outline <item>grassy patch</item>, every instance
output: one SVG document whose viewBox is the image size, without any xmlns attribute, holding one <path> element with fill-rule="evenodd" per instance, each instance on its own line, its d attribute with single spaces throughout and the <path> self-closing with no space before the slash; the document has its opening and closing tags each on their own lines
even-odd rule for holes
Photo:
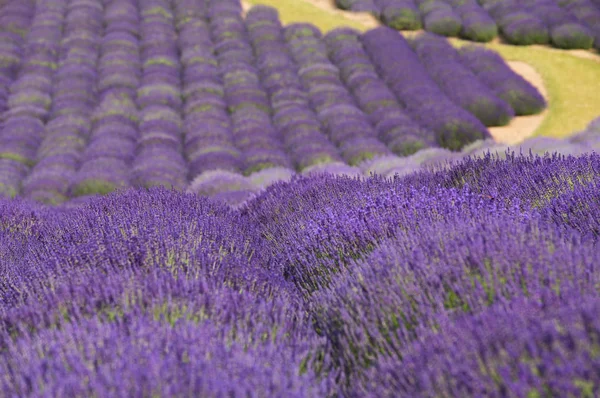
<svg viewBox="0 0 600 398">
<path fill-rule="evenodd" d="M 507 60 L 525 62 L 534 67 L 542 77 L 548 93 L 549 111 L 544 120 L 534 134 L 553 137 L 564 137 L 581 130 L 594 118 L 600 116 L 600 62 L 575 56 L 566 51 L 561 51 L 553 48 L 538 46 L 519 47 L 497 43 L 485 43 L 486 47 L 496 50 Z M 246 0 L 250 4 L 263 4 L 275 7 L 279 10 L 280 18 L 284 24 L 296 22 L 310 22 L 325 32 L 340 26 L 349 26 L 361 31 L 367 31 L 367 27 L 359 22 L 345 18 L 338 14 L 329 13 L 307 2 L 298 0 Z M 452 38 L 451 42 L 457 47 L 471 42 Z"/>
</svg>

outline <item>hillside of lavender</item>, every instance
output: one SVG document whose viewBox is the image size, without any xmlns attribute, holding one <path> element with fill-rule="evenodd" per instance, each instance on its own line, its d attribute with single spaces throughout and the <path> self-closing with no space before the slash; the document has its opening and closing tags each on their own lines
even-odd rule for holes
<svg viewBox="0 0 600 398">
<path fill-rule="evenodd" d="M 257 5 L 244 16 L 238 0 L 0 0 L 0 397 L 591 397 L 600 395 L 600 117 L 567 139 L 533 137 L 514 147 L 494 142 L 487 127 L 507 124 L 516 116 L 537 114 L 547 107 L 545 98 L 492 51 L 476 45 L 454 49 L 442 36 L 429 32 L 407 40 L 388 26 L 362 33 L 343 27 L 324 34 L 309 23 L 282 26 L 275 8 Z"/>
<path fill-rule="evenodd" d="M 76 208 L 54 207 L 31 201 L 2 199 L 0 205 L 0 390 L 3 396 L 212 397 L 414 397 L 599 396 L 600 323 L 599 318 L 600 155 L 595 153 L 574 157 L 506 154 L 504 160 L 490 155 L 468 158 L 445 170 L 423 171 L 392 179 L 373 177 L 366 180 L 329 175 L 301 176 L 273 185 L 243 208 L 236 211 L 214 199 L 158 187 L 125 191 L 93 198 Z"/>
<path fill-rule="evenodd" d="M 379 19 L 383 24 L 398 30 L 425 30 L 439 35 L 456 37 L 477 42 L 488 42 L 498 37 L 510 44 L 519 45 L 548 45 L 563 49 L 600 49 L 600 1 L 596 0 L 334 0 L 339 9 L 370 13 Z"/>
</svg>

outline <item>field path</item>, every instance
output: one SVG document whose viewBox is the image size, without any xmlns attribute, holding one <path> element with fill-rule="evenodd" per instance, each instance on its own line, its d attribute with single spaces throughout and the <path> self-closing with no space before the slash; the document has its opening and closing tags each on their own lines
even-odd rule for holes
<svg viewBox="0 0 600 398">
<path fill-rule="evenodd" d="M 494 139 L 498 142 L 511 145 L 520 143 L 525 139 L 533 134 L 533 133 L 541 124 L 548 113 L 548 107 L 542 113 L 529 116 L 521 116 L 513 118 L 507 126 L 497 127 L 492 127 L 488 128 Z M 541 75 L 530 65 L 524 62 L 518 61 L 507 61 L 507 63 L 514 72 L 524 77 L 529 82 L 538 89 L 538 90 L 548 102 L 548 94 Z"/>
</svg>

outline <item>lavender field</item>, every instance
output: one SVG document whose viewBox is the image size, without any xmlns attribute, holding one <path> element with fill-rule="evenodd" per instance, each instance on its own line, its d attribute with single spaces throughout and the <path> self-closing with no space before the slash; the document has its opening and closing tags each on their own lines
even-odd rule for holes
<svg viewBox="0 0 600 398">
<path fill-rule="evenodd" d="M 442 36 L 427 32 L 408 39 L 386 26 L 363 33 L 344 27 L 324 33 L 308 22 L 283 26 L 276 9 L 257 5 L 244 14 L 239 0 L 0 0 L 0 397 L 594 397 L 600 395 L 600 134 L 600 117 L 567 139 L 532 137 L 513 147 L 495 142 L 487 127 L 507 125 L 515 117 L 539 114 L 549 101 L 493 51 L 473 44 L 456 50 Z"/>
</svg>

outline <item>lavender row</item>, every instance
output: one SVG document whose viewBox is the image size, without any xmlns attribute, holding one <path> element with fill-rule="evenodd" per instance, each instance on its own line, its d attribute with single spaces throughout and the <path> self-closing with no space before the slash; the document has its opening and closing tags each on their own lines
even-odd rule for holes
<svg viewBox="0 0 600 398">
<path fill-rule="evenodd" d="M 179 35 L 177 40 L 183 72 L 183 103 L 184 155 L 189 164 L 188 180 L 192 181 L 204 172 L 216 169 L 240 171 L 242 164 L 242 156 L 238 148 L 234 145 L 230 119 L 224 94 L 223 82 L 220 73 L 208 19 L 210 8 L 207 4 L 185 1 L 176 1 L 175 16 Z"/>
<path fill-rule="evenodd" d="M 63 35 L 63 26 L 65 22 L 66 0 L 53 1 L 47 0 L 38 3 L 24 43 L 22 64 L 17 79 L 11 84 L 7 111 L 2 115 L 3 122 L 0 134 L 0 161 L 4 162 L 0 185 L 3 196 L 13 197 L 20 193 L 22 181 L 35 163 L 37 151 L 44 137 L 44 125 L 48 119 L 52 98 L 53 83 L 57 64 L 59 44 Z"/>
<path fill-rule="evenodd" d="M 342 160 L 335 146 L 328 140 L 316 115 L 311 108 L 305 91 L 298 75 L 298 71 L 286 46 L 281 23 L 276 9 L 265 6 L 255 6 L 248 12 L 245 20 L 251 42 L 253 47 L 261 83 L 270 98 L 274 125 L 283 139 L 284 147 L 289 154 L 297 170 L 302 170 L 310 166 L 322 163 L 328 163 Z"/>
<path fill-rule="evenodd" d="M 425 69 L 446 95 L 454 102 L 478 118 L 485 126 L 499 126 L 506 125 L 515 115 L 514 110 L 504 101 L 495 96 L 489 87 L 480 82 L 476 75 L 461 62 L 458 52 L 445 39 L 430 33 L 423 33 L 410 42 Z"/>
<path fill-rule="evenodd" d="M 499 54 L 491 50 L 486 49 L 480 46 L 464 46 L 459 51 L 460 57 L 464 64 L 485 84 L 490 87 L 495 95 L 509 104 L 514 110 L 516 115 L 529 115 L 538 113 L 546 107 L 546 101 L 536 88 L 534 87 L 522 77 L 514 72 L 506 63 Z"/>
<path fill-rule="evenodd" d="M 23 182 L 23 196 L 37 201 L 55 204 L 67 201 L 71 195 L 70 189 L 82 159 L 82 154 L 89 138 L 91 114 L 96 103 L 96 72 L 103 29 L 103 10 L 101 6 L 72 1 L 67 6 L 63 37 L 59 51 L 59 64 L 55 75 L 50 118 L 45 127 L 44 138 L 37 152 L 36 163 L 31 172 Z"/>
<path fill-rule="evenodd" d="M 489 42 L 498 36 L 498 28 L 495 22 L 483 8 L 479 4 L 476 0 L 443 0 L 449 4 L 457 15 L 461 18 L 462 26 L 459 36 L 465 39 L 480 42 Z"/>
<path fill-rule="evenodd" d="M 379 139 L 388 146 L 390 150 L 401 156 L 405 156 L 427 147 L 435 146 L 435 137 L 432 131 L 421 126 L 412 120 L 385 83 L 381 80 L 360 41 L 360 32 L 347 28 L 338 28 L 327 33 L 324 38 L 330 59 L 339 70 L 340 77 L 351 91 L 358 105 L 369 117 Z"/>
<path fill-rule="evenodd" d="M 380 17 L 382 22 L 389 27 L 399 30 L 417 30 L 422 28 L 422 22 L 418 7 L 413 0 L 374 0 L 381 11 Z"/>
<path fill-rule="evenodd" d="M 457 36 L 462 28 L 461 18 L 454 11 L 450 5 L 443 0 L 414 0 L 419 9 L 425 30 L 434 33 L 445 36 Z"/>
<path fill-rule="evenodd" d="M 361 37 L 365 49 L 383 79 L 416 121 L 435 131 L 438 144 L 452 150 L 458 150 L 467 144 L 473 141 L 490 137 L 489 133 L 483 124 L 472 115 L 452 103 L 423 69 L 423 66 L 404 38 L 392 29 L 385 27 L 380 27 L 367 32 Z"/>
<path fill-rule="evenodd" d="M 141 17 L 140 25 L 142 76 L 137 95 L 137 102 L 140 109 L 139 137 L 136 150 L 136 155 L 132 165 L 132 185 L 149 187 L 158 185 L 182 189 L 187 185 L 188 167 L 182 155 L 183 146 L 181 113 L 182 109 L 181 86 L 181 68 L 177 45 L 173 11 L 168 0 L 154 0 L 139 2 Z"/>
<path fill-rule="evenodd" d="M 371 158 L 392 154 L 389 150 L 379 141 L 367 115 L 358 108 L 351 94 L 341 81 L 339 75 L 339 71 L 328 58 L 327 51 L 320 32 L 311 24 L 291 24 L 285 28 L 285 35 L 287 44 L 299 70 L 298 74 L 308 95 L 311 105 L 315 110 L 329 138 L 339 149 L 346 163 L 354 165 Z"/>
<path fill-rule="evenodd" d="M 17 76 L 17 72 L 20 66 L 23 53 L 23 46 L 25 37 L 31 23 L 34 9 L 31 1 L 11 1 L 0 6 L 0 115 L 6 111 L 10 85 L 13 83 Z"/>
<path fill-rule="evenodd" d="M 515 0 L 477 0 L 496 22 L 503 38 L 509 43 L 519 45 L 544 44 L 548 44 L 550 39 L 548 29 L 540 18 L 535 13 L 530 11 L 521 3 Z"/>
<path fill-rule="evenodd" d="M 135 101 L 137 89 L 139 85 L 141 71 L 139 42 L 137 38 L 139 33 L 139 13 L 134 0 L 109 2 L 104 10 L 105 34 L 101 42 L 101 54 L 98 61 L 97 90 L 98 103 L 92 116 L 92 128 L 86 149 L 82 157 L 82 163 L 72 183 L 72 195 L 76 197 L 97 194 L 104 194 L 119 189 L 125 189 L 131 186 L 130 168 L 135 155 L 136 146 L 139 135 L 138 129 L 139 115 Z"/>
<path fill-rule="evenodd" d="M 292 164 L 284 149 L 282 140 L 272 123 L 270 114 L 271 106 L 268 95 L 261 84 L 258 71 L 255 66 L 256 61 L 246 26 L 239 10 L 232 7 L 230 11 L 221 13 L 211 19 L 211 24 L 216 51 L 225 91 L 225 97 L 232 120 L 233 133 L 235 145 L 242 152 L 243 158 L 242 172 L 246 175 L 267 168 L 277 167 L 288 168 L 293 168 Z M 233 0 L 222 4 L 236 5 L 240 3 Z"/>
</svg>

